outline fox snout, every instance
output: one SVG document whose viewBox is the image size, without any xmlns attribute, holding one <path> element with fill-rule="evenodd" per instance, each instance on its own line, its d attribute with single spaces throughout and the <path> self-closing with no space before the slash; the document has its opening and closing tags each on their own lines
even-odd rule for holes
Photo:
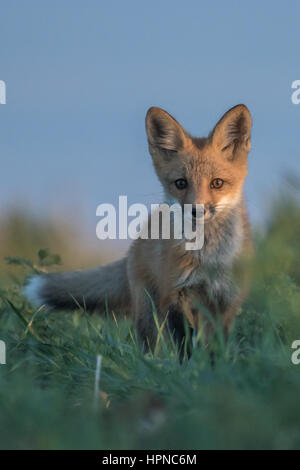
<svg viewBox="0 0 300 470">
<path fill-rule="evenodd" d="M 195 204 L 187 204 L 183 206 L 183 212 L 185 217 L 192 219 L 193 222 L 197 222 L 204 223 L 208 221 L 209 220 L 211 220 L 215 213 L 215 209 L 213 205 L 211 204 L 203 204 L 197 203 Z"/>
<path fill-rule="evenodd" d="M 204 221 L 210 220 L 215 214 L 215 210 L 214 206 L 210 203 L 206 203 L 208 204 L 199 204 L 193 205 L 192 210 L 192 216 L 194 219 L 203 218 Z"/>
</svg>

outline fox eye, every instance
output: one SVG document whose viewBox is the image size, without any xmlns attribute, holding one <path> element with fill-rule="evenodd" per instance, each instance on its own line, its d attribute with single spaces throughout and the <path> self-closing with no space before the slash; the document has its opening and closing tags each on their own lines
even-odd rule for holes
<svg viewBox="0 0 300 470">
<path fill-rule="evenodd" d="M 220 179 L 221 178 L 217 178 L 213 180 L 212 180 L 210 184 L 210 188 L 213 189 L 218 189 L 222 188 L 223 184 L 224 184 L 224 180 Z"/>
<path fill-rule="evenodd" d="M 186 188 L 187 186 L 187 180 L 183 178 L 182 178 L 175 180 L 175 184 L 177 188 L 177 189 L 182 190 Z"/>
</svg>

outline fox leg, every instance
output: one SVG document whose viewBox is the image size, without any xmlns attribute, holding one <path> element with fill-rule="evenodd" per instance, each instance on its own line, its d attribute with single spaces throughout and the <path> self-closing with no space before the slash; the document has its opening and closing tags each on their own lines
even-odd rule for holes
<svg viewBox="0 0 300 470">
<path fill-rule="evenodd" d="M 145 288 L 145 286 L 139 283 L 135 283 L 132 294 L 135 324 L 139 340 L 141 344 L 145 351 L 151 349 L 153 350 L 155 346 L 158 333 L 153 311 L 155 307 L 155 300 L 151 294 L 151 291 Z"/>
<path fill-rule="evenodd" d="M 170 339 L 170 334 L 173 338 L 175 344 L 179 351 L 181 361 L 186 351 L 189 358 L 190 357 L 192 348 L 191 340 L 192 334 L 192 329 L 186 320 L 184 312 L 181 308 L 180 303 L 162 306 L 153 293 L 142 285 L 138 285 L 135 283 L 133 295 L 134 315 L 136 327 L 139 339 L 145 351 L 150 349 L 154 350 L 157 341 L 158 333 L 158 328 L 163 325 L 161 333 L 168 342 Z M 154 315 L 157 315 L 158 326 L 157 324 Z"/>
<path fill-rule="evenodd" d="M 178 348 L 180 361 L 182 361 L 186 352 L 188 358 L 190 358 L 192 353 L 192 336 L 193 328 L 189 325 L 184 312 L 180 307 L 180 305 L 171 305 L 169 310 L 168 319 L 168 324 L 169 332 L 172 336 L 177 347 Z"/>
<path fill-rule="evenodd" d="M 230 328 L 234 321 L 238 310 L 242 303 L 245 297 L 243 292 L 239 293 L 232 291 L 230 296 L 224 294 L 211 299 L 206 298 L 203 304 L 211 316 L 211 319 L 201 313 L 203 323 L 205 346 L 208 346 L 215 332 L 215 328 L 221 325 L 225 339 L 227 340 Z"/>
</svg>

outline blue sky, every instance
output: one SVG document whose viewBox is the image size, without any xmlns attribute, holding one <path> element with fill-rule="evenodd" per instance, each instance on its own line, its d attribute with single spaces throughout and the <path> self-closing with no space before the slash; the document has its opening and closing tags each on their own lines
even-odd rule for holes
<svg viewBox="0 0 300 470">
<path fill-rule="evenodd" d="M 144 125 L 145 111 L 152 105 L 163 107 L 176 117 L 187 130 L 198 136 L 206 135 L 229 107 L 242 102 L 250 108 L 254 119 L 252 151 L 249 157 L 250 168 L 246 191 L 252 220 L 262 220 L 267 212 L 272 194 L 283 194 L 287 189 L 281 181 L 282 172 L 300 173 L 300 107 L 291 103 L 291 83 L 300 77 L 299 49 L 300 39 L 300 3 L 292 0 L 288 2 L 192 1 L 125 1 L 28 0 L 24 2 L 12 0 L 1 4 L 0 27 L 0 78 L 7 84 L 7 105 L 0 105 L 0 150 L 1 160 L 0 185 L 0 210 L 5 211 L 12 205 L 20 204 L 37 214 L 45 216 L 58 213 L 66 218 L 81 217 L 89 234 L 95 238 L 96 206 L 103 202 L 116 203 L 119 194 L 127 194 L 130 202 L 159 202 L 161 190 L 153 171 L 147 147 Z"/>
</svg>

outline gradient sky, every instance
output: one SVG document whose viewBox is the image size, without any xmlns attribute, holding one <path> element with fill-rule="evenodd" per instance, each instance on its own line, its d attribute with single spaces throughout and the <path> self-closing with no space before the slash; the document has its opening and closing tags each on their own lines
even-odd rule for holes
<svg viewBox="0 0 300 470">
<path fill-rule="evenodd" d="M 146 141 L 144 119 L 147 108 L 153 105 L 163 107 L 176 117 L 187 130 L 198 136 L 206 135 L 229 107 L 242 102 L 250 108 L 254 121 L 250 167 L 246 191 L 251 218 L 258 221 L 264 218 L 273 194 L 284 194 L 287 188 L 281 181 L 282 173 L 300 174 L 300 106 L 291 103 L 291 83 L 300 77 L 299 47 L 300 41 L 300 1 L 188 1 L 162 0 L 142 1 L 62 0 L 11 0 L 1 3 L 0 20 L 0 78 L 7 84 L 7 105 L 0 105 L 0 148 L 1 160 L 0 185 L 0 208 L 3 212 L 12 205 L 20 204 L 37 214 L 49 215 L 57 212 L 67 218 L 79 213 L 90 236 L 95 237 L 96 218 L 95 213 L 97 205 L 102 202 L 116 203 L 119 194 L 128 194 L 130 202 L 160 202 L 161 190 L 153 171 Z"/>
</svg>

